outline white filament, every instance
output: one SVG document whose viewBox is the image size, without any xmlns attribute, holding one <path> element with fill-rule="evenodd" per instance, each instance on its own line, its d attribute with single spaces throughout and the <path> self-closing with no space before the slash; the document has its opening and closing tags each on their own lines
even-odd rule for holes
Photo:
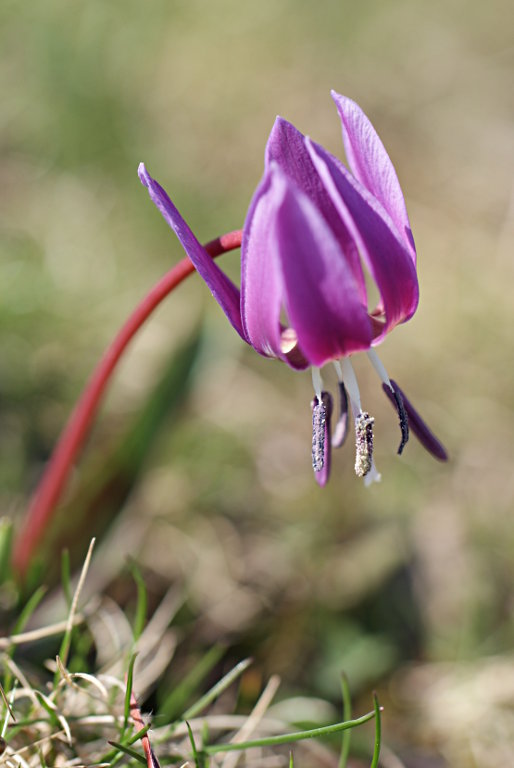
<svg viewBox="0 0 514 768">
<path fill-rule="evenodd" d="M 314 390 L 319 404 L 322 402 L 322 398 L 323 382 L 320 368 L 313 366 L 311 370 L 312 375 L 312 379 Z"/>
<path fill-rule="evenodd" d="M 354 370 L 349 358 L 343 358 L 339 366 L 341 375 L 340 379 L 344 382 L 346 388 L 349 396 L 354 419 L 355 421 L 362 410 L 360 392 Z"/>
<path fill-rule="evenodd" d="M 368 357 L 373 367 L 377 373 L 383 383 L 384 383 L 391 389 L 393 389 L 388 375 L 384 366 L 377 354 L 373 349 L 369 349 L 367 352 Z"/>
</svg>

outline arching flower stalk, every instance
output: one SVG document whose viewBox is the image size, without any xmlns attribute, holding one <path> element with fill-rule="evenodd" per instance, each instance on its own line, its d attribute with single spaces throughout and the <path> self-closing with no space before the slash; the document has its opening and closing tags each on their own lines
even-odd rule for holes
<svg viewBox="0 0 514 768">
<path fill-rule="evenodd" d="M 390 380 L 374 349 L 396 325 L 410 320 L 417 308 L 419 296 L 415 246 L 401 188 L 391 160 L 370 121 L 355 102 L 332 91 L 341 122 L 348 167 L 285 120 L 277 117 L 266 146 L 264 173 L 251 202 L 243 229 L 240 290 L 235 286 L 202 247 L 161 186 L 150 175 L 143 164 L 138 171 L 142 182 L 239 336 L 263 356 L 280 359 L 294 369 L 312 369 L 315 396 L 312 405 L 313 435 L 312 462 L 317 482 L 324 486 L 329 476 L 331 446 L 340 446 L 346 438 L 349 400 L 354 422 L 356 441 L 355 472 L 368 483 L 380 479 L 373 460 L 373 417 L 363 409 L 350 357 L 359 352 L 366 352 L 400 418 L 401 438 L 398 454 L 403 451 L 410 429 L 437 459 L 446 460 L 446 452 L 394 381 Z M 321 368 L 333 362 L 339 381 L 339 411 L 331 438 L 332 400 L 324 388 Z M 377 288 L 380 299 L 377 307 L 368 307 L 365 270 Z"/>
</svg>

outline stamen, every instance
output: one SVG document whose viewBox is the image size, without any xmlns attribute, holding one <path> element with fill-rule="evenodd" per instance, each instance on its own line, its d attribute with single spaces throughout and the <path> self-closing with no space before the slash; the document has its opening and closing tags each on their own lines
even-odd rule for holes
<svg viewBox="0 0 514 768">
<path fill-rule="evenodd" d="M 320 368 L 313 366 L 311 370 L 313 387 L 319 404 L 322 400 L 323 380 L 322 382 L 321 372 Z"/>
<path fill-rule="evenodd" d="M 362 410 L 359 387 L 357 381 L 354 370 L 349 358 L 343 358 L 341 365 L 341 379 L 343 380 L 348 392 L 354 417 L 356 419 Z"/>
<path fill-rule="evenodd" d="M 397 451 L 398 455 L 402 454 L 403 450 L 409 439 L 409 421 L 400 390 L 390 379 L 383 364 L 374 350 L 370 349 L 367 353 L 369 359 L 383 383 L 382 384 L 384 391 L 395 405 L 397 410 L 401 432 L 401 441 Z"/>
<path fill-rule="evenodd" d="M 316 396 L 312 403 L 312 424 L 313 428 L 312 441 L 312 464 L 316 480 L 321 487 L 325 485 L 329 478 L 331 458 L 330 431 L 330 424 L 333 406 L 332 397 L 328 392 L 322 392 L 320 399 Z"/>
<path fill-rule="evenodd" d="M 346 389 L 343 381 L 338 381 L 339 393 L 339 416 L 334 428 L 332 439 L 332 446 L 338 448 L 342 446 L 346 439 L 348 431 L 348 399 Z"/>
<path fill-rule="evenodd" d="M 324 468 L 325 456 L 325 440 L 326 408 L 324 403 L 316 398 L 312 407 L 312 464 L 314 472 L 319 472 Z"/>
<path fill-rule="evenodd" d="M 383 386 L 384 392 L 393 403 L 397 403 L 396 398 L 392 395 L 397 393 L 400 397 L 407 415 L 411 430 L 427 451 L 440 461 L 448 461 L 448 455 L 445 448 L 433 433 L 398 385 L 395 381 L 391 380 L 392 392 L 388 387 Z"/>
<path fill-rule="evenodd" d="M 385 368 L 382 362 L 378 356 L 374 349 L 369 349 L 367 352 L 368 357 L 372 365 L 379 376 L 383 383 L 387 384 L 392 389 L 390 380 Z"/>
<path fill-rule="evenodd" d="M 373 430 L 374 418 L 362 409 L 359 389 L 354 370 L 349 358 L 343 358 L 341 365 L 336 365 L 336 370 L 346 386 L 349 396 L 355 423 L 356 445 L 355 471 L 358 477 L 365 477 L 365 484 L 368 485 L 372 482 L 380 480 L 381 476 L 376 469 L 373 459 Z"/>
<path fill-rule="evenodd" d="M 370 416 L 367 412 L 361 412 L 355 420 L 356 446 L 355 473 L 360 477 L 365 477 L 371 471 L 373 464 L 373 430 L 374 418 Z"/>
</svg>

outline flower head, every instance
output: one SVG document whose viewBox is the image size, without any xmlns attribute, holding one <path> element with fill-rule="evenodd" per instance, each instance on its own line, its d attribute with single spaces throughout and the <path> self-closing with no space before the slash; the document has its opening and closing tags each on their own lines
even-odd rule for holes
<svg viewBox="0 0 514 768">
<path fill-rule="evenodd" d="M 400 453 L 408 438 L 408 423 L 417 434 L 420 420 L 410 403 L 406 410 L 400 388 L 391 382 L 372 348 L 381 342 L 390 330 L 411 318 L 417 307 L 419 295 L 416 267 L 416 252 L 402 192 L 392 162 L 371 123 L 355 102 L 334 92 L 332 96 L 340 117 L 348 167 L 279 116 L 272 130 L 266 148 L 264 173 L 251 201 L 244 227 L 241 254 L 241 287 L 239 291 L 200 244 L 167 195 L 141 164 L 140 178 L 237 333 L 261 355 L 277 358 L 296 369 L 312 368 L 315 393 L 313 404 L 313 466 L 318 483 L 325 484 L 330 464 L 330 433 L 332 401 L 324 390 L 320 368 L 333 361 L 339 378 L 340 406 L 332 443 L 341 445 L 346 435 L 348 393 L 355 424 L 357 449 L 356 472 L 369 480 L 380 479 L 373 462 L 373 418 L 361 408 L 358 388 L 349 357 L 357 352 L 366 350 L 399 414 L 402 433 Z M 369 307 L 365 272 L 373 282 L 380 298 L 377 307 Z M 447 457 L 442 447 L 436 451 L 426 438 L 422 442 L 438 459 Z"/>
</svg>

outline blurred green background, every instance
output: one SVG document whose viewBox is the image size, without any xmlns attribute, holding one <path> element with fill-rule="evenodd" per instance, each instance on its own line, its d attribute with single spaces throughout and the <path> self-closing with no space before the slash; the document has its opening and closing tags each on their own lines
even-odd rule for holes
<svg viewBox="0 0 514 768">
<path fill-rule="evenodd" d="M 139 161 L 164 185 L 201 241 L 240 226 L 262 169 L 264 145 L 277 113 L 341 156 L 340 125 L 328 92 L 332 88 L 357 100 L 371 118 L 394 161 L 405 193 L 419 255 L 421 305 L 413 321 L 395 331 L 381 348 L 381 358 L 447 445 L 452 462 L 439 466 L 413 440 L 399 460 L 397 420 L 365 358 L 355 361 L 365 405 L 376 418 L 376 461 L 384 480 L 368 491 L 354 476 L 351 445 L 335 454 L 330 486 L 317 489 L 310 469 L 310 377 L 259 357 L 241 343 L 199 279 L 192 277 L 156 312 L 122 363 L 68 495 L 67 514 L 90 520 L 76 537 L 82 558 L 99 521 L 82 505 L 99 465 L 116 475 L 117 446 L 138 422 L 176 350 L 201 321 L 204 330 L 194 373 L 171 418 L 157 421 L 121 492 L 102 494 L 102 518 L 116 520 L 98 553 L 96 567 L 107 585 L 129 552 L 142 565 L 156 597 L 171 582 L 187 586 L 191 648 L 204 648 L 217 640 L 230 644 L 234 658 L 251 651 L 263 676 L 279 672 L 286 691 L 338 699 L 340 670 L 345 668 L 356 696 L 377 687 L 386 706 L 385 737 L 410 765 L 495 766 L 509 764 L 514 727 L 514 537 L 512 280 L 514 276 L 513 9 L 511 2 L 391 0 L 358 2 L 150 0 L 3 2 L 0 7 L 1 179 L 0 194 L 0 493 L 3 512 L 19 519 L 71 408 L 98 357 L 139 298 L 183 253 L 136 178 Z M 238 253 L 220 261 L 238 280 Z"/>
</svg>

